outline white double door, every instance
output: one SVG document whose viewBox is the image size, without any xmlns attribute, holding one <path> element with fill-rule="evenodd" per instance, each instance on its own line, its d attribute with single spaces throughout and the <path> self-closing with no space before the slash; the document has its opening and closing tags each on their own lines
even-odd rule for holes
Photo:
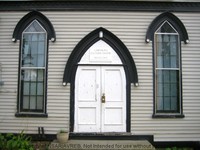
<svg viewBox="0 0 200 150">
<path fill-rule="evenodd" d="M 126 132 L 126 81 L 124 69 L 122 66 L 79 66 L 77 70 L 75 81 L 75 105 L 74 128 L 74 132 Z"/>
</svg>

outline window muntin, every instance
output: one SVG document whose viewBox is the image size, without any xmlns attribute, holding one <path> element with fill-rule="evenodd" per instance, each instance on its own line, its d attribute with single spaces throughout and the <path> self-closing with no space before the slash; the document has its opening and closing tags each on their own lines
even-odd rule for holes
<svg viewBox="0 0 200 150">
<path fill-rule="evenodd" d="M 180 80 L 180 48 L 179 35 L 178 33 L 168 21 L 165 21 L 158 29 L 155 33 L 155 44 L 154 46 L 155 50 L 154 55 L 155 53 L 155 65 L 154 63 L 155 69 L 155 97 L 156 105 L 155 109 L 156 113 L 180 113 L 180 93 L 181 95 L 180 85 L 181 81 Z"/>
<path fill-rule="evenodd" d="M 22 34 L 21 58 L 20 65 L 20 94 L 20 112 L 35 112 L 44 113 L 45 109 L 45 96 L 46 74 L 46 65 L 47 37 L 47 33 L 46 31 L 40 24 L 37 20 L 34 20 L 24 31 Z"/>
</svg>

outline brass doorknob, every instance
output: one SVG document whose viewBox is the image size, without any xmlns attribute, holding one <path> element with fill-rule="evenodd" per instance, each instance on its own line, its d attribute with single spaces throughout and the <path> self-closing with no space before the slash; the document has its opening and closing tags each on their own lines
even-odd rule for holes
<svg viewBox="0 0 200 150">
<path fill-rule="evenodd" d="M 105 93 L 103 93 L 101 99 L 102 103 L 105 103 Z"/>
</svg>

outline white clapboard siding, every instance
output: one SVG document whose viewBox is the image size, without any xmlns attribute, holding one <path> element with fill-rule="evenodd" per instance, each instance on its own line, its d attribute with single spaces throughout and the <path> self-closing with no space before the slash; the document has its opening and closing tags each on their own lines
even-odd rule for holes
<svg viewBox="0 0 200 150">
<path fill-rule="evenodd" d="M 54 134 L 60 129 L 69 129 L 70 111 L 70 84 L 63 88 L 62 83 L 63 74 L 66 63 L 72 51 L 81 39 L 97 28 L 102 27 L 110 31 L 123 41 L 129 50 L 135 61 L 138 73 L 139 81 L 139 87 L 131 86 L 131 133 L 138 135 L 154 135 L 154 141 L 199 141 L 200 137 L 200 74 L 200 25 L 200 13 L 175 13 L 184 24 L 188 32 L 190 43 L 185 45 L 182 41 L 182 69 L 183 91 L 183 111 L 186 118 L 166 119 L 159 119 L 152 118 L 153 110 L 153 93 L 152 42 L 145 43 L 146 32 L 150 24 L 159 13 L 148 12 L 136 12 L 132 11 L 126 12 L 110 11 L 106 12 L 100 11 L 81 11 L 44 11 L 43 13 L 51 22 L 55 28 L 56 36 L 56 42 L 49 41 L 48 74 L 47 101 L 47 106 L 48 118 L 17 118 L 14 116 L 16 111 L 18 71 L 19 40 L 15 43 L 11 42 L 13 31 L 17 23 L 27 12 L 0 12 L 0 63 L 2 63 L 2 77 L 5 84 L 0 89 L 0 132 L 12 132 L 19 133 L 22 129 L 29 133 L 37 133 L 37 127 L 42 126 L 45 128 L 45 133 L 50 134 Z"/>
<path fill-rule="evenodd" d="M 182 70 L 183 92 L 183 111 L 186 118 L 178 119 L 152 119 L 151 116 L 153 110 L 152 106 L 153 100 L 152 89 L 144 89 L 143 85 L 147 88 L 147 83 L 152 84 L 152 79 L 149 83 L 146 79 L 152 77 L 145 74 L 143 69 L 148 69 L 151 73 L 152 67 L 149 68 L 143 63 L 146 67 L 144 67 L 139 70 L 139 65 L 137 64 L 139 75 L 140 87 L 137 87 L 137 91 L 133 86 L 132 93 L 133 91 L 132 102 L 132 132 L 136 134 L 151 134 L 153 133 L 155 141 L 199 141 L 200 137 L 200 103 L 199 99 L 200 93 L 200 69 L 199 65 L 200 61 L 200 50 L 199 52 L 200 45 L 199 41 L 200 37 L 200 24 L 199 20 L 200 14 L 188 13 L 175 13 L 184 24 L 187 30 L 189 35 L 190 43 L 186 45 L 182 41 Z M 139 106 L 141 109 L 134 108 Z M 148 44 L 152 46 L 152 43 Z M 144 78 L 144 82 L 142 81 Z M 144 96 L 144 92 L 146 96 Z"/>
</svg>

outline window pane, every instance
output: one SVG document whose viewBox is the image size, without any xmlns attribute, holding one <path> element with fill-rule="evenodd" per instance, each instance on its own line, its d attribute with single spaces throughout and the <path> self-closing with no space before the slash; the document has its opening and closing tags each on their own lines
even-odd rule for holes
<svg viewBox="0 0 200 150">
<path fill-rule="evenodd" d="M 37 65 L 38 59 L 38 55 L 36 54 L 32 55 L 30 56 L 32 56 L 31 59 L 31 65 L 29 66 L 34 67 L 39 67 Z"/>
<path fill-rule="evenodd" d="M 31 45 L 31 55 L 37 55 L 38 43 L 38 41 L 33 42 L 32 40 Z M 37 35 L 36 34 L 36 36 L 37 36 Z"/>
<path fill-rule="evenodd" d="M 40 26 L 36 20 L 34 20 L 28 27 L 24 32 L 45 32 L 45 30 Z"/>
<path fill-rule="evenodd" d="M 36 109 L 36 96 L 30 96 L 30 109 Z"/>
<path fill-rule="evenodd" d="M 163 85 L 164 84 L 160 83 L 156 86 L 158 86 L 157 89 L 157 96 L 161 96 L 162 97 L 163 96 L 163 92 L 164 88 L 163 90 Z"/>
<path fill-rule="evenodd" d="M 23 48 L 22 51 L 22 66 L 31 66 L 31 58 L 32 60 L 31 53 L 31 44 L 28 42 L 24 42 Z"/>
<path fill-rule="evenodd" d="M 44 54 L 45 48 L 45 43 L 43 42 L 39 42 L 38 45 L 38 54 Z"/>
<path fill-rule="evenodd" d="M 41 33 L 37 35 L 39 35 L 39 41 L 45 41 L 46 40 L 46 36 L 45 33 Z"/>
<path fill-rule="evenodd" d="M 177 70 L 172 70 L 170 71 L 171 81 L 173 83 L 178 83 L 179 79 L 179 74 L 178 76 L 179 71 Z"/>
<path fill-rule="evenodd" d="M 170 101 L 170 97 L 164 97 L 164 110 L 170 110 L 170 105 L 171 105 Z"/>
<path fill-rule="evenodd" d="M 24 57 L 25 57 L 29 54 L 30 50 L 30 43 L 28 41 L 24 41 L 23 50 Z"/>
<path fill-rule="evenodd" d="M 178 49 L 179 51 L 178 46 L 178 36 L 176 35 L 171 35 L 170 38 L 171 38 L 170 43 L 171 55 L 175 55 L 176 56 L 177 55 L 178 57 Z"/>
<path fill-rule="evenodd" d="M 30 95 L 36 95 L 36 84 L 37 83 L 33 82 L 31 84 L 31 90 Z"/>
<path fill-rule="evenodd" d="M 157 33 L 176 33 L 176 32 L 172 27 L 166 20 L 163 25 L 157 30 Z"/>
<path fill-rule="evenodd" d="M 178 64 L 176 56 L 171 56 L 171 63 L 170 61 L 171 66 L 169 67 L 173 68 L 177 68 L 178 67 L 177 63 Z"/>
<path fill-rule="evenodd" d="M 37 75 L 37 70 L 35 69 L 29 69 L 25 70 L 22 70 L 22 80 L 27 81 L 36 81 Z"/>
<path fill-rule="evenodd" d="M 157 67 L 159 68 L 163 68 L 164 67 L 163 64 L 163 56 L 157 56 Z"/>
<path fill-rule="evenodd" d="M 166 68 L 170 68 L 171 67 L 170 64 L 170 58 L 168 54 L 164 56 L 164 63 L 163 67 Z"/>
<path fill-rule="evenodd" d="M 157 97 L 157 110 L 161 110 L 162 111 L 164 107 L 163 104 L 164 104 L 163 101 L 163 97 Z"/>
<path fill-rule="evenodd" d="M 29 84 L 29 82 L 22 82 L 24 83 L 23 86 L 24 87 L 23 94 L 25 95 L 29 95 L 30 94 L 29 87 L 30 89 Z"/>
<path fill-rule="evenodd" d="M 43 109 L 43 96 L 38 96 L 37 99 L 37 109 L 41 109 L 39 110 Z"/>
<path fill-rule="evenodd" d="M 157 70 L 156 74 L 157 72 L 157 82 L 159 83 L 163 83 L 163 81 L 164 75 L 162 70 Z"/>
<path fill-rule="evenodd" d="M 176 97 L 178 94 L 179 90 L 178 89 L 178 85 L 176 84 L 171 84 L 171 96 L 172 96 Z"/>
<path fill-rule="evenodd" d="M 32 39 L 31 40 L 32 41 L 32 46 L 33 46 L 32 49 L 37 49 L 36 47 L 37 47 L 37 43 L 36 43 L 38 41 L 38 34 L 35 34 L 33 33 L 33 34 L 31 34 L 32 35 Z M 36 44 L 35 43 L 36 43 Z"/>
<path fill-rule="evenodd" d="M 29 96 L 23 96 L 23 109 L 29 109 Z"/>
<path fill-rule="evenodd" d="M 164 84 L 165 83 L 169 83 L 170 77 L 169 71 L 167 70 L 163 70 L 161 71 L 162 73 L 164 78 L 163 79 Z"/>
<path fill-rule="evenodd" d="M 38 83 L 37 86 L 37 95 L 43 95 L 43 81 L 42 83 Z"/>
<path fill-rule="evenodd" d="M 43 81 L 44 77 L 44 70 L 43 69 L 39 69 L 38 72 L 38 81 Z"/>
<path fill-rule="evenodd" d="M 170 95 L 170 84 L 165 83 L 164 86 L 164 97 L 169 97 Z"/>
<path fill-rule="evenodd" d="M 171 97 L 171 110 L 178 112 L 178 102 L 177 97 Z"/>
<path fill-rule="evenodd" d="M 36 62 L 38 62 L 37 66 L 40 67 L 44 67 L 45 66 L 44 61 L 44 55 L 38 55 L 38 61 Z"/>
</svg>

